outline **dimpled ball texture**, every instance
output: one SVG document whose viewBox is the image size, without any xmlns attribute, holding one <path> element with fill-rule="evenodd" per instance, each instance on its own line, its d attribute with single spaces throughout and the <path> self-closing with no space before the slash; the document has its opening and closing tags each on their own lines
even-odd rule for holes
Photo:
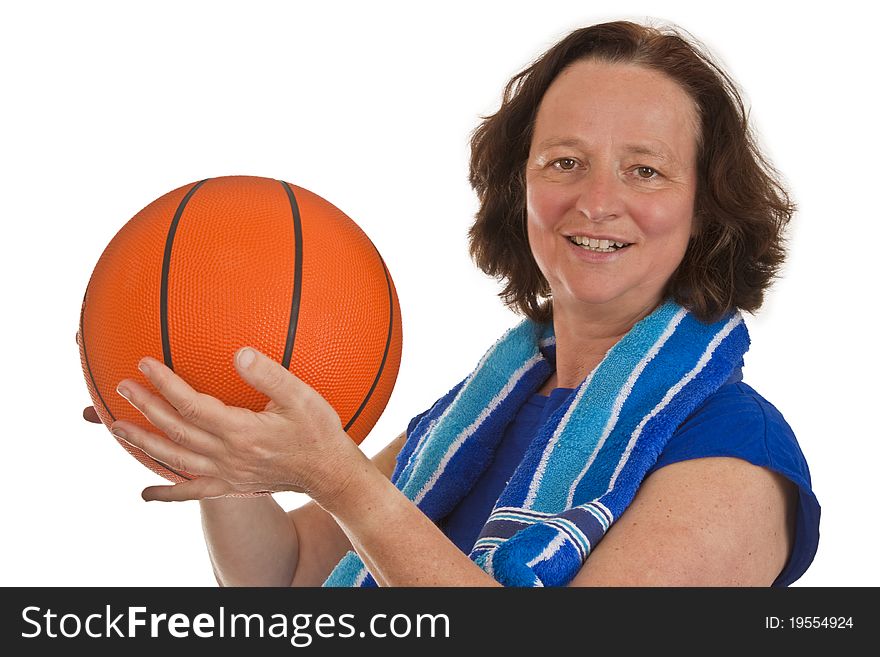
<svg viewBox="0 0 880 657">
<path fill-rule="evenodd" d="M 84 377 L 96 412 L 106 427 L 122 418 L 155 431 L 141 414 L 114 391 L 121 379 L 132 378 L 148 385 L 136 366 L 144 355 L 163 361 L 194 388 L 236 406 L 262 411 L 269 399 L 244 384 L 233 367 L 234 353 L 244 345 L 254 346 L 317 390 L 335 408 L 348 435 L 358 444 L 367 436 L 388 402 L 400 364 L 402 338 L 400 310 L 395 288 L 380 254 L 362 229 L 334 205 L 312 192 L 283 181 L 253 176 L 216 177 L 185 185 L 158 198 L 132 217 L 111 240 L 94 268 L 85 293 L 77 336 Z M 193 478 L 191 473 L 175 471 L 121 440 L 122 446 L 148 468 L 174 483 Z"/>
</svg>

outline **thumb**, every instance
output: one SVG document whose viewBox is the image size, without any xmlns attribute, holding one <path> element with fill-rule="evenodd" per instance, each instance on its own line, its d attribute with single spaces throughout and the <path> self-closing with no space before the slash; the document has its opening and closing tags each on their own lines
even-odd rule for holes
<svg viewBox="0 0 880 657">
<path fill-rule="evenodd" d="M 235 364 L 241 378 L 253 388 L 267 396 L 280 408 L 291 408 L 299 402 L 308 386 L 279 363 L 251 347 L 243 347 L 236 353 Z"/>
</svg>

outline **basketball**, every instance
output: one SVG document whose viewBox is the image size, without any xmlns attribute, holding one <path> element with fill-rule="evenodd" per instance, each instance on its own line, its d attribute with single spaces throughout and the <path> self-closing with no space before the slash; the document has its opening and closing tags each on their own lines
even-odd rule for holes
<svg viewBox="0 0 880 657">
<path fill-rule="evenodd" d="M 367 436 L 388 402 L 399 369 L 402 341 L 400 308 L 394 284 L 383 259 L 363 230 L 333 204 L 308 190 L 279 180 L 248 176 L 207 178 L 178 188 L 154 200 L 121 227 L 100 256 L 85 291 L 77 337 L 84 378 L 95 409 L 105 427 L 122 418 L 156 432 L 149 422 L 114 390 L 121 379 L 132 378 L 151 387 L 136 365 L 144 355 L 162 361 L 198 391 L 217 397 L 226 404 L 261 411 L 269 400 L 243 382 L 233 368 L 234 353 L 245 344 L 257 348 L 314 388 L 334 407 L 347 434 L 358 444 Z M 174 471 L 124 441 L 118 441 L 130 454 L 156 473 L 175 483 L 194 478 L 190 473 Z"/>
</svg>

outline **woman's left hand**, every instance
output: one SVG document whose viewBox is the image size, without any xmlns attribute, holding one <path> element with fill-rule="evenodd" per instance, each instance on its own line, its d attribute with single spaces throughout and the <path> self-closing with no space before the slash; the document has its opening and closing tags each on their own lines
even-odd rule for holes
<svg viewBox="0 0 880 657">
<path fill-rule="evenodd" d="M 162 396 L 154 395 L 145 387 L 130 379 L 120 382 L 117 390 L 166 436 L 152 433 L 131 422 L 117 421 L 110 427 L 114 434 L 175 470 L 197 475 L 196 479 L 172 485 L 148 487 L 142 494 L 145 500 L 179 501 L 240 494 L 289 490 L 308 494 L 319 502 L 331 499 L 343 491 L 355 468 L 366 457 L 343 430 L 337 413 L 321 395 L 276 362 L 254 349 L 247 347 L 236 352 L 235 366 L 243 380 L 271 400 L 261 413 L 226 405 L 216 398 L 196 391 L 164 364 L 152 358 L 141 359 L 139 368 Z"/>
</svg>

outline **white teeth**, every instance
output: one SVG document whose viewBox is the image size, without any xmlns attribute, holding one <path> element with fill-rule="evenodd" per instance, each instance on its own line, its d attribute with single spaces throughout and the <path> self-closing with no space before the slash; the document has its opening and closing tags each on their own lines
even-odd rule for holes
<svg viewBox="0 0 880 657">
<path fill-rule="evenodd" d="M 628 243 L 619 242 L 611 240 L 589 238 L 585 236 L 571 236 L 569 239 L 574 243 L 586 249 L 599 252 L 613 252 L 620 248 L 628 245 Z"/>
</svg>

